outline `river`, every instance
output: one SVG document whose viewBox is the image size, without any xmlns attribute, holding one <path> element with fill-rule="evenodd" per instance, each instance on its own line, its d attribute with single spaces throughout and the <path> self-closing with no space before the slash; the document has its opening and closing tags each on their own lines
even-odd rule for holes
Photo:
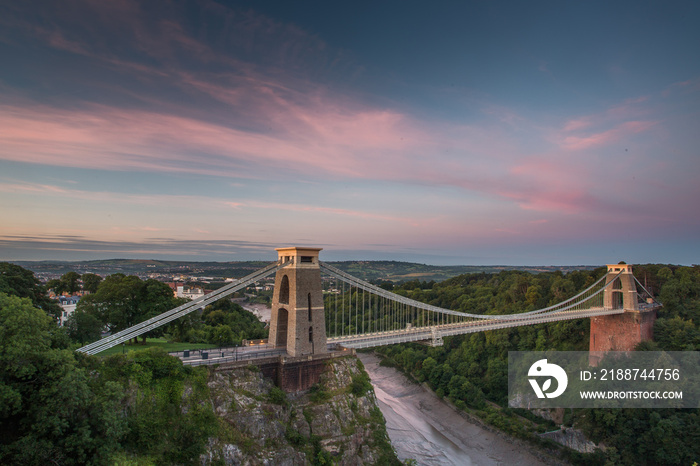
<svg viewBox="0 0 700 466">
<path fill-rule="evenodd" d="M 262 304 L 252 304 L 246 301 L 241 300 L 237 301 L 244 309 L 254 314 L 261 322 L 265 323 L 269 323 L 271 318 L 271 308 L 266 305 Z"/>
<path fill-rule="evenodd" d="M 386 427 L 390 440 L 401 460 L 412 458 L 420 465 L 545 465 L 538 458 L 498 435 L 470 422 L 444 403 L 431 392 L 412 382 L 396 369 L 379 365 L 380 360 L 375 354 L 357 353 L 371 379 L 381 410 L 386 420 Z"/>
</svg>

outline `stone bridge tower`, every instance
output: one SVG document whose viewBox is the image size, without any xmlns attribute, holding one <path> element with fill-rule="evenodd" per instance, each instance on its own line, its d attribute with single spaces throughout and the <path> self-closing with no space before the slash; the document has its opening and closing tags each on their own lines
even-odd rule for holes
<svg viewBox="0 0 700 466">
<path fill-rule="evenodd" d="M 319 263 L 319 248 L 289 247 L 277 249 L 280 262 L 290 261 L 288 265 L 277 272 L 272 302 L 269 343 L 286 348 L 287 353 L 293 357 L 323 353 L 327 352 L 324 306 Z"/>
<path fill-rule="evenodd" d="M 632 351 L 639 342 L 653 339 L 653 326 L 656 319 L 656 308 L 645 309 L 639 305 L 636 285 L 631 265 L 625 264 L 607 265 L 608 271 L 606 283 L 615 280 L 613 284 L 604 291 L 604 308 L 609 309 L 624 309 L 625 313 L 612 315 L 592 317 L 591 321 L 589 350 L 591 353 L 611 351 Z M 591 354 L 591 363 L 597 363 L 601 356 Z M 619 278 L 614 278 L 619 274 Z"/>
</svg>

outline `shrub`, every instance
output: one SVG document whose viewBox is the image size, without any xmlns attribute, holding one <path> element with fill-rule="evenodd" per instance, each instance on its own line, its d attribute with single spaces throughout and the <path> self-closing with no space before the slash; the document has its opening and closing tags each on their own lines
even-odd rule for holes
<svg viewBox="0 0 700 466">
<path fill-rule="evenodd" d="M 286 394 L 283 390 L 276 386 L 273 386 L 268 393 L 268 397 L 269 401 L 275 404 L 286 406 L 288 403 L 287 399 Z"/>
<path fill-rule="evenodd" d="M 350 385 L 350 392 L 354 395 L 358 397 L 364 395 L 368 391 L 372 389 L 372 386 L 369 377 L 366 373 L 362 373 L 352 377 L 352 381 Z"/>
<path fill-rule="evenodd" d="M 318 383 L 312 386 L 309 391 L 310 395 L 310 401 L 314 403 L 320 403 L 330 399 L 331 395 Z"/>
</svg>

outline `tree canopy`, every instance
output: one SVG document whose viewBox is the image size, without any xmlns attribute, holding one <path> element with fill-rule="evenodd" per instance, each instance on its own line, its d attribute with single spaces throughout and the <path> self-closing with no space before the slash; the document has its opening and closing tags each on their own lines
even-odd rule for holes
<svg viewBox="0 0 700 466">
<path fill-rule="evenodd" d="M 121 387 L 95 377 L 81 365 L 75 354 L 54 337 L 51 331 L 55 324 L 43 311 L 33 306 L 30 300 L 0 293 L 0 463 L 40 465 L 51 464 L 105 464 L 119 445 L 118 440 L 125 428 L 125 422 L 120 413 Z"/>
<path fill-rule="evenodd" d="M 81 276 L 83 290 L 90 293 L 94 293 L 98 290 L 99 285 L 102 281 L 102 277 L 98 275 L 91 273 L 86 273 Z"/>
<path fill-rule="evenodd" d="M 41 302 L 39 295 L 43 290 L 31 272 L 16 266 L 4 266 L 0 286 L 13 293 L 0 292 L 0 464 L 21 464 L 29 466 L 121 464 L 135 457 L 142 458 L 149 464 L 194 464 L 205 450 L 207 439 L 216 433 L 219 424 L 207 400 L 206 369 L 185 368 L 179 360 L 155 349 L 115 356 L 105 359 L 73 352 L 62 328 L 57 327 L 56 320 L 34 305 L 30 296 Z M 143 291 L 146 297 L 164 297 L 163 288 L 151 285 L 151 289 Z"/>
<path fill-rule="evenodd" d="M 10 295 L 30 299 L 33 305 L 56 317 L 60 315 L 61 309 L 57 304 L 49 299 L 46 294 L 46 290 L 35 276 L 33 272 L 22 267 L 8 262 L 0 262 L 0 292 Z"/>
<path fill-rule="evenodd" d="M 85 326 L 92 328 L 95 322 L 100 322 L 112 332 L 118 332 L 164 312 L 177 306 L 178 302 L 167 284 L 153 279 L 143 280 L 133 275 L 113 274 L 100 283 L 95 293 L 90 294 L 82 298 L 77 306 L 75 316 L 68 325 L 74 338 L 82 339 L 91 332 Z M 151 335 L 162 332 L 160 328 L 151 333 Z"/>
</svg>

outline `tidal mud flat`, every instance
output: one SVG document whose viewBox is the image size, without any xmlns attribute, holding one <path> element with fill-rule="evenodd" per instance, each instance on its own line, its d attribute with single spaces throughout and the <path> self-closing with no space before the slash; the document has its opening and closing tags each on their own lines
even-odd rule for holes
<svg viewBox="0 0 700 466">
<path fill-rule="evenodd" d="M 392 444 L 401 460 L 412 458 L 420 465 L 546 465 L 542 461 L 518 444 L 467 420 L 431 392 L 409 380 L 406 376 L 394 368 L 379 366 L 380 358 L 373 354 L 357 353 L 373 383 L 380 408 L 386 420 L 386 428 Z"/>
<path fill-rule="evenodd" d="M 271 308 L 264 304 L 255 304 L 246 302 L 242 302 L 241 305 L 244 309 L 249 311 L 256 315 L 261 322 L 269 322 L 271 318 Z"/>
</svg>

